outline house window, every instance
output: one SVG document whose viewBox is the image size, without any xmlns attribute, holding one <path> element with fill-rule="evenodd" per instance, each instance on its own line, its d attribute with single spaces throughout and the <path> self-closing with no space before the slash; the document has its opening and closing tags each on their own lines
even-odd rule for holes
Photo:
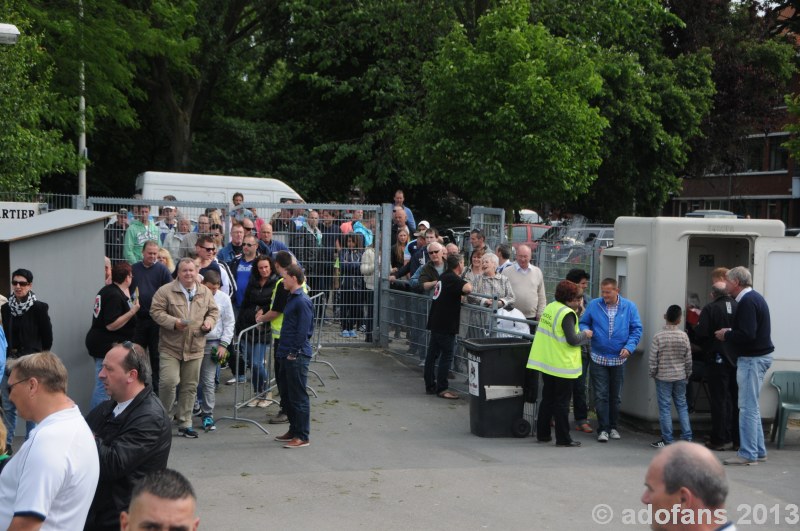
<svg viewBox="0 0 800 531">
<path fill-rule="evenodd" d="M 751 172 L 758 172 L 763 171 L 763 160 L 765 144 L 765 139 L 760 136 L 759 137 L 744 139 L 744 171 Z"/>
<path fill-rule="evenodd" d="M 781 145 L 787 138 L 783 136 L 779 136 L 770 138 L 769 145 L 769 171 L 779 171 L 788 169 L 788 151 Z"/>
</svg>

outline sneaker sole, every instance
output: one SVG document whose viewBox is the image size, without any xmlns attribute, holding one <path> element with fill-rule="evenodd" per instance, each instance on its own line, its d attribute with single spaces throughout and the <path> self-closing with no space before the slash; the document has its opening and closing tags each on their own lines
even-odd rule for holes
<svg viewBox="0 0 800 531">
<path fill-rule="evenodd" d="M 289 444 L 282 446 L 285 448 L 291 449 L 307 447 L 310 446 L 310 442 L 305 442 L 305 443 L 298 445 L 287 445 Z"/>
</svg>

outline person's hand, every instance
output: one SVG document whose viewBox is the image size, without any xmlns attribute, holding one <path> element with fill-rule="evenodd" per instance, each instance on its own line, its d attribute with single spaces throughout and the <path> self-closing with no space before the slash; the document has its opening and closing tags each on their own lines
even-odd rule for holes
<svg viewBox="0 0 800 531">
<path fill-rule="evenodd" d="M 592 338 L 593 336 L 593 331 L 590 329 L 588 329 L 584 331 L 587 338 Z"/>
<path fill-rule="evenodd" d="M 136 315 L 138 312 L 140 308 L 140 300 L 137 298 L 133 303 L 131 310 L 132 310 L 134 315 Z"/>
<path fill-rule="evenodd" d="M 188 320 L 178 319 L 175 324 L 175 329 L 181 331 L 185 330 L 189 327 L 189 323 Z"/>
<path fill-rule="evenodd" d="M 630 351 L 625 348 L 622 348 L 620 352 L 620 358 L 622 359 L 626 359 L 631 355 Z"/>
<path fill-rule="evenodd" d="M 726 329 L 721 329 L 717 330 L 714 334 L 716 339 L 720 341 L 724 341 L 725 340 L 725 336 L 726 332 L 730 329 L 724 328 Z"/>
<path fill-rule="evenodd" d="M 229 354 L 228 350 L 224 347 L 220 346 L 218 346 L 217 351 L 217 356 L 220 364 L 223 364 L 227 359 L 229 355 Z"/>
<path fill-rule="evenodd" d="M 213 327 L 213 323 L 212 325 L 208 320 L 205 320 L 201 326 L 201 328 L 200 326 L 202 332 L 206 333 L 210 332 Z"/>
<path fill-rule="evenodd" d="M 263 310 L 261 309 L 260 309 L 256 312 L 255 317 L 255 321 L 256 323 L 260 323 L 262 322 L 262 318 L 264 314 Z"/>
</svg>

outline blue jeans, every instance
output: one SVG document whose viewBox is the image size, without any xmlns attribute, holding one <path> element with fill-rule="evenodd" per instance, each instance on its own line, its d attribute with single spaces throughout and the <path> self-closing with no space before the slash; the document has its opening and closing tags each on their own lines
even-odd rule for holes
<svg viewBox="0 0 800 531">
<path fill-rule="evenodd" d="M 289 431 L 294 437 L 305 441 L 309 440 L 310 424 L 310 402 L 306 389 L 308 372 L 311 356 L 298 355 L 296 359 L 290 359 L 286 357 L 280 359 L 279 365 L 282 372 L 285 386 L 286 394 L 283 406 L 289 421 Z"/>
<path fill-rule="evenodd" d="M 588 409 L 586 387 L 587 376 L 590 360 L 589 356 L 582 358 L 582 372 L 580 377 L 571 381 L 573 387 L 572 392 L 573 410 L 574 418 L 576 426 L 580 426 L 588 421 Z"/>
<path fill-rule="evenodd" d="M 267 371 L 265 365 L 265 358 L 268 344 L 264 343 L 247 343 L 248 361 L 250 363 L 252 374 L 253 389 L 256 394 L 264 392 L 269 381 Z"/>
<path fill-rule="evenodd" d="M 104 359 L 99 358 L 95 358 L 95 385 L 90 404 L 90 410 L 94 409 L 96 406 L 109 399 L 109 398 L 102 383 L 99 378 L 99 372 L 101 371 Z"/>
<path fill-rule="evenodd" d="M 598 431 L 609 431 L 617 428 L 622 387 L 624 378 L 624 365 L 616 366 L 603 366 L 591 360 L 590 375 L 595 394 L 595 407 L 598 419 Z"/>
<path fill-rule="evenodd" d="M 455 339 L 455 335 L 436 332 L 430 332 L 430 340 L 424 367 L 424 381 L 427 392 L 439 394 L 448 389 L 448 375 L 453 357 Z M 440 358 L 438 364 L 438 370 L 436 370 L 436 358 Z"/>
<path fill-rule="evenodd" d="M 671 381 L 665 381 L 656 379 L 656 387 L 659 412 L 659 419 L 663 441 L 667 443 L 673 443 L 673 426 L 671 410 L 673 401 L 678 415 L 681 428 L 681 439 L 687 441 L 692 441 L 693 435 L 691 429 L 686 396 L 686 390 L 687 384 L 685 380 Z"/>
<path fill-rule="evenodd" d="M 211 359 L 211 349 L 219 347 L 219 341 L 213 342 L 207 342 L 204 348 L 204 356 L 201 364 L 200 377 L 197 392 L 197 400 L 200 405 L 202 417 L 213 417 L 216 392 L 215 379 L 219 364 Z"/>
<path fill-rule="evenodd" d="M 16 406 L 9 400 L 8 384 L 8 380 L 10 373 L 7 368 L 1 381 L 2 393 L 0 394 L 4 411 L 3 421 L 7 430 L 6 444 L 11 445 L 13 440 L 15 431 L 17 416 Z M 36 426 L 35 422 L 26 421 L 26 434 L 25 439 L 27 440 L 31 432 Z"/>
<path fill-rule="evenodd" d="M 737 382 L 739 390 L 738 400 L 739 412 L 740 447 L 737 455 L 751 461 L 767 455 L 764 439 L 764 433 L 762 425 L 759 404 L 759 398 L 765 375 L 773 362 L 771 354 L 754 357 L 739 357 L 737 361 Z"/>
</svg>

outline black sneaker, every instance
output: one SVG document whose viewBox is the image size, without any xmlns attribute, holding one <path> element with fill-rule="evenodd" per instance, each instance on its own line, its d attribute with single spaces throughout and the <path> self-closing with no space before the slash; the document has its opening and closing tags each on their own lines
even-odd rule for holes
<svg viewBox="0 0 800 531">
<path fill-rule="evenodd" d="M 665 447 L 670 444 L 666 442 L 662 439 L 662 440 L 657 441 L 650 444 L 651 448 L 655 448 L 659 449 Z"/>
<path fill-rule="evenodd" d="M 183 437 L 196 439 L 199 437 L 198 432 L 196 432 L 192 427 L 189 427 L 185 428 L 179 428 L 178 431 L 178 435 Z"/>
</svg>

